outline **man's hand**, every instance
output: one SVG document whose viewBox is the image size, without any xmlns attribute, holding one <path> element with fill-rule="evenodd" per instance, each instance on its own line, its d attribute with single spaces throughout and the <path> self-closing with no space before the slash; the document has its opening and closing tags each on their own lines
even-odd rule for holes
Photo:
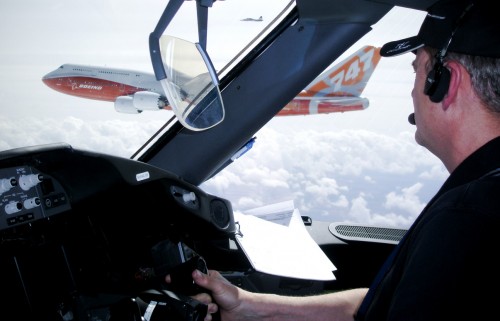
<svg viewBox="0 0 500 321">
<path fill-rule="evenodd" d="M 208 307 L 208 313 L 204 320 L 207 321 L 218 320 L 220 318 L 224 320 L 244 320 L 244 313 L 242 313 L 241 308 L 242 298 L 247 296 L 248 292 L 233 285 L 217 271 L 213 270 L 208 270 L 206 274 L 198 270 L 194 270 L 192 273 L 192 277 L 195 283 L 202 288 L 206 289 L 207 293 L 201 293 L 191 296 L 193 298 L 207 305 Z M 171 275 L 167 275 L 165 278 L 166 283 L 171 283 Z M 220 314 L 215 315 L 218 311 Z"/>
</svg>

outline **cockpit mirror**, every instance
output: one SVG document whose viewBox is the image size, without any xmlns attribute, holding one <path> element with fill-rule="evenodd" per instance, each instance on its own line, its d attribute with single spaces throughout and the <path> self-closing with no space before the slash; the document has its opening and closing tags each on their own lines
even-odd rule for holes
<svg viewBox="0 0 500 321">
<path fill-rule="evenodd" d="M 166 78 L 159 80 L 162 86 L 168 101 L 177 117 L 183 126 L 189 129 L 197 131 L 207 129 L 217 125 L 224 119 L 224 108 L 218 85 L 218 77 L 210 60 L 204 49 L 197 43 L 193 43 L 182 39 L 166 35 L 160 37 L 160 47 L 161 55 L 166 75 Z"/>
<path fill-rule="evenodd" d="M 198 131 L 207 129 L 217 125 L 224 119 L 224 107 L 219 88 L 218 76 L 206 51 L 206 31 L 208 8 L 215 0 L 197 0 L 199 43 L 193 43 L 182 39 L 162 34 L 165 30 L 185 0 L 170 0 L 155 29 L 150 35 L 149 42 L 152 63 L 156 78 L 161 84 L 168 102 L 176 116 L 183 126 L 191 130 Z"/>
</svg>

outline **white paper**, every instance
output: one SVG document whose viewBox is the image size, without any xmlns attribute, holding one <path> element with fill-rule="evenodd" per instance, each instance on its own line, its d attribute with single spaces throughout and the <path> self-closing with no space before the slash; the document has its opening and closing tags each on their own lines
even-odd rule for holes
<svg viewBox="0 0 500 321">
<path fill-rule="evenodd" d="M 298 209 L 294 209 L 293 200 L 255 209 L 244 213 L 234 212 L 235 220 L 239 225 L 241 234 L 236 239 L 247 255 L 255 270 L 265 273 L 287 277 L 315 280 L 335 280 L 334 272 L 336 268 L 309 234 L 304 225 Z"/>
</svg>

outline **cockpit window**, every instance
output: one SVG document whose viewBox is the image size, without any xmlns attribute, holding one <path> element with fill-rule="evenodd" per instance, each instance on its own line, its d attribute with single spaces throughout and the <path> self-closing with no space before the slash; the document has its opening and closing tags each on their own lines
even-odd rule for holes
<svg viewBox="0 0 500 321">
<path fill-rule="evenodd" d="M 168 102 L 159 83 L 154 76 L 148 44 L 148 37 L 155 27 L 168 1 L 147 2 L 131 1 L 125 5 L 120 1 L 106 0 L 71 4 L 64 1 L 36 2 L 27 7 L 21 3 L 0 3 L 0 34 L 2 45 L 0 51 L 2 102 L 0 151 L 24 146 L 64 142 L 76 147 L 120 156 L 129 157 L 148 141 L 153 134 L 175 121 L 174 113 L 168 109 Z M 228 1 L 218 0 L 208 9 L 207 51 L 217 72 L 227 72 L 226 65 L 236 63 L 235 58 L 241 50 L 251 50 L 247 46 L 251 40 L 257 37 L 285 9 L 291 4 L 290 0 L 280 0 L 258 5 L 254 2 Z M 165 33 L 195 43 L 199 42 L 197 23 L 196 1 L 185 1 Z"/>
</svg>

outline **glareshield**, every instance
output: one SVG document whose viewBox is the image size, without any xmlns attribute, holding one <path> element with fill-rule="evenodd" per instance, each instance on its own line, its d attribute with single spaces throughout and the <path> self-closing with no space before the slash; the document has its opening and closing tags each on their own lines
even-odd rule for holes
<svg viewBox="0 0 500 321">
<path fill-rule="evenodd" d="M 224 118 L 224 108 L 218 85 L 218 80 L 217 75 L 211 62 L 204 50 L 200 45 L 178 38 L 166 35 L 163 35 L 160 39 L 160 46 L 161 56 L 166 75 L 166 78 L 160 80 L 169 104 L 182 125 L 191 130 L 198 131 L 210 128 L 221 122 Z"/>
</svg>

